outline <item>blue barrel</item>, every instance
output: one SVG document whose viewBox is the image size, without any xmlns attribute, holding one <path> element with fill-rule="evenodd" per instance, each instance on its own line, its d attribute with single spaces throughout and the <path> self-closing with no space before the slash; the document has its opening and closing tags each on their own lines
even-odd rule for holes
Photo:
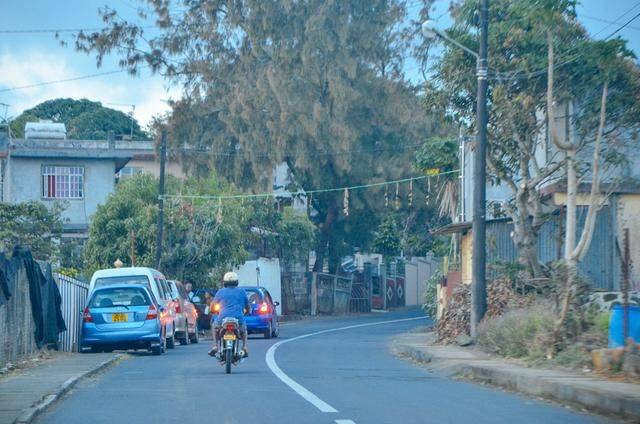
<svg viewBox="0 0 640 424">
<path fill-rule="evenodd" d="M 620 305 L 615 305 L 611 310 L 609 329 L 609 348 L 623 347 L 625 346 L 623 330 L 624 308 Z M 628 318 L 629 320 L 628 327 L 629 335 L 636 343 L 640 343 L 640 306 L 628 306 Z"/>
</svg>

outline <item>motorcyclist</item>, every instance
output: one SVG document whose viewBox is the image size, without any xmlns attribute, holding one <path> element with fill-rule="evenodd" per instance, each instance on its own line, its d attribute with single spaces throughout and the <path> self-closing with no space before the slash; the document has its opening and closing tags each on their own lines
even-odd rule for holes
<svg viewBox="0 0 640 424">
<path fill-rule="evenodd" d="M 228 272 L 224 275 L 223 282 L 223 288 L 217 291 L 210 309 L 214 310 L 213 304 L 220 304 L 220 310 L 214 324 L 214 343 L 212 348 L 209 352 L 209 356 L 215 356 L 218 351 L 221 323 L 223 319 L 229 317 L 236 318 L 239 323 L 239 329 L 242 339 L 242 350 L 244 358 L 248 357 L 247 340 L 247 333 L 244 318 L 245 312 L 249 310 L 249 303 L 247 295 L 244 289 L 238 287 L 238 275 L 234 272 Z"/>
</svg>

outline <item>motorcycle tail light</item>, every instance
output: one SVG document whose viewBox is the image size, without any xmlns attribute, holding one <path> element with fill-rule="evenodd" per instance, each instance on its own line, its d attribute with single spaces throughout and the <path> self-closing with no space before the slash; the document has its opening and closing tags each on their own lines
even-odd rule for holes
<svg viewBox="0 0 640 424">
<path fill-rule="evenodd" d="M 232 332 L 236 329 L 235 328 L 234 324 L 227 324 L 226 327 L 227 331 Z"/>
</svg>

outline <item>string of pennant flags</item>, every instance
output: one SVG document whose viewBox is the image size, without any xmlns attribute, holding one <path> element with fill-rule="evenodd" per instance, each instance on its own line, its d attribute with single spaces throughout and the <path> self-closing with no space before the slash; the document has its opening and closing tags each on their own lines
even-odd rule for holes
<svg viewBox="0 0 640 424">
<path fill-rule="evenodd" d="M 394 180 L 336 188 L 332 188 L 309 190 L 299 190 L 288 193 L 293 196 L 306 196 L 310 205 L 314 194 L 333 192 L 343 192 L 343 212 L 345 216 L 349 216 L 349 212 L 350 192 L 354 190 L 368 189 L 374 187 L 385 187 L 384 200 L 385 207 L 389 207 L 389 186 L 395 185 L 395 190 L 393 202 L 396 209 L 400 209 L 400 184 L 409 183 L 407 199 L 409 208 L 413 206 L 413 191 L 414 181 L 426 180 L 428 185 L 427 193 L 431 190 L 431 179 L 440 177 L 446 175 L 458 173 L 459 169 L 449 171 L 428 170 L 426 175 L 412 177 Z M 228 194 L 218 195 L 200 195 L 178 194 L 166 194 L 159 196 L 160 199 L 169 201 L 182 200 L 195 200 L 216 201 L 218 210 L 217 217 L 218 222 L 222 220 L 222 204 L 224 200 L 266 199 L 279 197 L 282 193 L 270 192 L 263 193 Z"/>
<path fill-rule="evenodd" d="M 411 188 L 413 185 L 413 181 L 425 180 L 459 172 L 459 170 L 454 170 L 441 172 L 395 180 L 386 181 L 366 184 L 336 188 L 332 188 L 309 190 L 299 190 L 288 193 L 294 196 L 310 195 L 319 193 L 352 191 L 354 190 L 393 185 L 398 185 L 404 183 L 410 183 Z M 280 197 L 282 194 L 275 192 L 267 192 L 263 193 L 228 194 L 222 195 L 199 195 L 177 194 L 165 194 L 159 197 L 165 200 L 173 198 L 182 199 L 216 200 L 261 198 L 270 197 Z"/>
</svg>

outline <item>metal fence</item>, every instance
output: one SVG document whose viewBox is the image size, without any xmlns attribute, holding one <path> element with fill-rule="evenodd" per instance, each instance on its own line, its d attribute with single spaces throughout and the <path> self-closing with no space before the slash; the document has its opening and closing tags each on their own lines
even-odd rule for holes
<svg viewBox="0 0 640 424">
<path fill-rule="evenodd" d="M 82 318 L 81 312 L 86 303 L 89 289 L 89 284 L 61 274 L 53 274 L 58 285 L 62 300 L 61 309 L 63 317 L 67 327 L 67 331 L 60 333 L 59 340 L 59 350 L 69 352 L 77 352 L 79 348 L 81 334 Z"/>
<path fill-rule="evenodd" d="M 615 291 L 620 289 L 621 267 L 620 250 L 617 245 L 617 208 L 615 198 L 610 198 L 610 205 L 606 205 L 598 212 L 592 241 L 584 259 L 579 264 L 579 270 L 593 289 L 604 291 Z M 508 219 L 491 221 L 487 223 L 487 261 L 491 263 L 511 263 L 517 261 L 517 249 L 512 239 L 513 225 Z M 538 252 L 540 260 L 544 263 L 549 263 L 563 258 L 564 236 L 564 215 L 559 214 L 551 217 L 541 226 L 538 241 Z M 577 217 L 577 233 L 580 234 L 585 223 L 588 207 L 584 206 L 578 206 Z M 495 276 L 495 271 L 490 270 L 489 276 Z"/>
</svg>

